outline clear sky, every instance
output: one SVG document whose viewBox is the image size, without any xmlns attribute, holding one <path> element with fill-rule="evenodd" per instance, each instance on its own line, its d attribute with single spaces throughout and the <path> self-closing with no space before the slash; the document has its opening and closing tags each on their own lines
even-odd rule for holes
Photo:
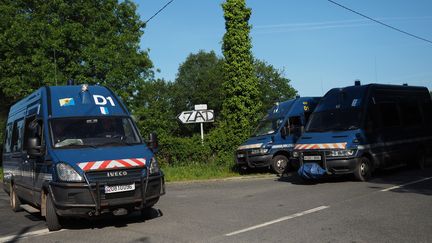
<svg viewBox="0 0 432 243">
<path fill-rule="evenodd" d="M 432 90 L 432 44 L 416 39 L 380 25 L 337 6 L 326 0 L 247 0 L 247 6 L 253 9 L 250 21 L 252 27 L 251 34 L 254 56 L 271 64 L 278 69 L 283 69 L 286 77 L 290 79 L 293 87 L 298 90 L 301 96 L 313 96 L 322 95 L 331 88 L 352 85 L 355 79 L 360 79 L 362 84 L 375 83 L 402 84 L 425 86 Z M 148 23 L 141 41 L 141 49 L 150 49 L 149 54 L 154 64 L 161 71 L 155 76 L 171 81 L 175 79 L 179 65 L 183 62 L 190 53 L 195 53 L 200 50 L 213 51 L 222 56 L 221 47 L 222 38 L 225 31 L 223 13 L 221 6 L 222 0 L 174 0 L 168 7 Z M 397 28 L 432 41 L 432 0 L 335 0 L 336 2 Z M 135 0 L 141 20 L 145 21 L 164 5 L 169 0 Z"/>
</svg>

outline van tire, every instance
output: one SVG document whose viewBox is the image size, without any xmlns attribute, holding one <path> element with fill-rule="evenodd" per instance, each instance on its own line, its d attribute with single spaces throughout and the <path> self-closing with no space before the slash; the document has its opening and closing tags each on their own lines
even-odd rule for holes
<svg viewBox="0 0 432 243">
<path fill-rule="evenodd" d="M 369 159 L 365 157 L 360 158 L 360 159 L 356 169 L 355 170 L 354 175 L 357 181 L 368 181 L 372 176 L 372 168 L 371 163 Z"/>
<path fill-rule="evenodd" d="M 280 175 L 281 175 L 287 170 L 288 166 L 288 159 L 286 156 L 282 155 L 276 155 L 272 160 L 271 167 L 273 171 Z"/>
<path fill-rule="evenodd" d="M 60 223 L 59 217 L 56 212 L 54 204 L 52 198 L 51 194 L 48 193 L 47 197 L 46 198 L 46 214 L 45 219 L 46 217 L 46 223 L 49 230 L 50 231 L 57 231 L 61 229 L 62 227 Z"/>
<path fill-rule="evenodd" d="M 11 184 L 10 189 L 10 204 L 13 211 L 16 212 L 22 211 L 21 204 L 21 202 L 17 194 L 16 193 L 15 185 Z"/>
</svg>

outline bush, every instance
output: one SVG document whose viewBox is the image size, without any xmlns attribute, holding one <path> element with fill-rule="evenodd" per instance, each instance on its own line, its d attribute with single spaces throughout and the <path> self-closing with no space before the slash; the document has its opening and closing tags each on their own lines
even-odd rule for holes
<svg viewBox="0 0 432 243">
<path fill-rule="evenodd" d="M 191 137 L 162 137 L 160 141 L 160 151 L 158 156 L 160 163 L 173 166 L 200 164 L 205 164 L 210 163 L 213 159 L 213 155 L 207 143 L 201 144 L 201 140 L 199 136 L 195 136 Z"/>
</svg>

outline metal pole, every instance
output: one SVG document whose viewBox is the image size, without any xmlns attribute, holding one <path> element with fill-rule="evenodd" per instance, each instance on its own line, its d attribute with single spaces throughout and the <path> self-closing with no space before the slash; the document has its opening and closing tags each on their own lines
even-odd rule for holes
<svg viewBox="0 0 432 243">
<path fill-rule="evenodd" d="M 203 127 L 203 123 L 200 123 L 201 133 L 201 141 L 203 145 L 204 137 L 204 132 Z"/>
</svg>

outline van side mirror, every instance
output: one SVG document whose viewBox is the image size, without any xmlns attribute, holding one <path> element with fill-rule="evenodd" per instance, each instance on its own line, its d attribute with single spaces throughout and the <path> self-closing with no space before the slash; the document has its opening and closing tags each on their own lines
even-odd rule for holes
<svg viewBox="0 0 432 243">
<path fill-rule="evenodd" d="M 43 148 L 41 144 L 41 140 L 39 138 L 35 137 L 30 137 L 27 142 L 27 146 L 28 154 L 33 157 L 39 157 L 43 155 Z"/>
<path fill-rule="evenodd" d="M 149 140 L 147 142 L 147 146 L 155 153 L 159 152 L 158 151 L 158 141 L 157 134 L 154 132 L 153 132 L 149 134 Z"/>
</svg>

